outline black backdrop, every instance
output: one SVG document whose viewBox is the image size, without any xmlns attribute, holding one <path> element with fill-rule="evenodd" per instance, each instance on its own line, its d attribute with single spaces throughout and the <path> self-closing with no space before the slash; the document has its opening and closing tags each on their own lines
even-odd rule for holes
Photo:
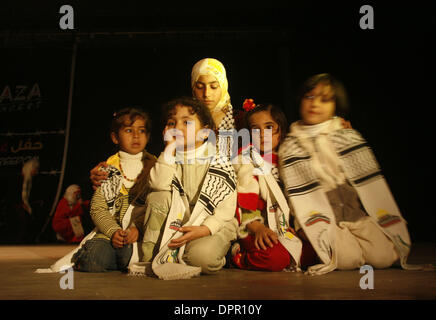
<svg viewBox="0 0 436 320">
<path fill-rule="evenodd" d="M 24 119 L 29 128 L 65 129 L 73 44 L 77 44 L 76 66 L 74 76 L 70 138 L 62 193 L 69 184 L 76 183 L 82 186 L 85 199 L 92 196 L 88 170 L 114 152 L 107 132 L 111 115 L 118 108 L 130 105 L 139 105 L 149 110 L 154 121 L 154 131 L 148 149 L 155 154 L 160 153 L 159 105 L 173 97 L 191 94 L 189 82 L 191 67 L 198 59 L 214 56 L 226 65 L 233 107 L 240 108 L 245 98 L 276 103 L 284 109 L 290 122 L 299 118 L 295 97 L 298 86 L 311 74 L 330 72 L 344 82 L 350 97 L 352 126 L 361 132 L 373 148 L 400 208 L 409 224 L 412 240 L 433 240 L 432 234 L 436 220 L 431 203 L 432 190 L 424 187 L 424 181 L 432 179 L 431 157 L 424 158 L 416 152 L 418 135 L 432 136 L 426 118 L 419 120 L 424 124 L 418 133 L 411 106 L 405 102 L 409 93 L 407 69 L 417 59 L 417 55 L 405 55 L 412 34 L 405 22 L 406 11 L 398 11 L 398 7 L 358 1 L 350 4 L 323 4 L 312 1 L 298 2 L 272 2 L 256 4 L 246 2 L 211 4 L 204 8 L 201 3 L 154 4 L 126 1 L 118 3 L 89 3 L 69 1 L 75 10 L 75 30 L 63 31 L 58 28 L 60 2 L 54 1 L 39 5 L 30 2 L 17 1 L 3 4 L 1 13 L 2 43 L 2 67 L 9 71 L 0 76 L 0 89 L 13 84 L 43 82 L 45 101 L 38 112 L 18 111 L 4 111 L 0 113 L 3 133 L 11 130 L 12 119 Z M 8 201 L 21 192 L 18 166 L 1 171 L 1 185 L 10 185 L 3 193 L 2 233 L 18 227 L 12 225 L 10 207 Z M 48 206 L 40 211 L 40 221 L 33 222 L 35 230 L 42 227 L 42 220 L 48 216 L 60 175 L 50 175 L 52 181 L 39 181 L 45 192 L 38 192 Z M 359 29 L 359 7 L 364 4 L 372 4 L 375 14 L 375 30 Z M 40 161 L 46 171 L 58 169 L 64 144 L 63 137 L 52 146 L 43 149 L 56 164 Z M 420 25 L 419 35 L 434 38 L 434 29 Z M 19 242 L 11 231 L 1 242 Z M 419 58 L 431 57 L 430 46 Z M 49 228 L 43 241 L 52 241 Z M 33 241 L 32 236 L 24 241 Z"/>
</svg>

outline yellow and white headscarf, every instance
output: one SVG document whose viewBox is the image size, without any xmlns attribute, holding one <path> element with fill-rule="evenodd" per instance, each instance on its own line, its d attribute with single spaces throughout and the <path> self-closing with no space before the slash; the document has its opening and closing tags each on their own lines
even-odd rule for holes
<svg viewBox="0 0 436 320">
<path fill-rule="evenodd" d="M 226 71 L 223 64 L 219 61 L 213 58 L 206 58 L 199 61 L 193 66 L 191 74 L 191 87 L 193 91 L 195 84 L 200 76 L 205 75 L 210 75 L 215 77 L 219 83 L 222 92 L 221 97 L 214 109 L 214 111 L 220 110 L 230 104 L 230 96 L 228 92 L 228 81 L 226 75 Z"/>
</svg>

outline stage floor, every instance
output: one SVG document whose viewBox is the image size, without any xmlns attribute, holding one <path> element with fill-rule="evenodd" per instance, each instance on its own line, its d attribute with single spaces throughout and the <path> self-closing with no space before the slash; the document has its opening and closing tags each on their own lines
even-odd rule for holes
<svg viewBox="0 0 436 320">
<path fill-rule="evenodd" d="M 38 274 L 33 272 L 38 268 L 47 268 L 75 246 L 67 245 L 34 245 L 8 246 L 2 245 L 0 249 L 0 299 L 7 300 L 63 300 L 78 299 L 83 300 L 96 299 L 100 300 L 123 299 L 133 300 L 142 299 L 165 300 L 362 300 L 370 299 L 409 300 L 436 299 L 436 271 L 407 271 L 396 268 L 381 270 L 374 270 L 374 289 L 363 290 L 359 285 L 361 279 L 364 275 L 357 270 L 349 271 L 335 271 L 322 276 L 306 276 L 300 273 L 243 271 L 235 269 L 224 269 L 216 275 L 205 275 L 187 280 L 165 281 L 154 278 L 129 276 L 120 272 L 97 274 L 74 272 L 69 284 L 72 288 L 61 289 L 62 278 L 67 274 L 56 273 L 52 274 Z M 416 243 L 413 247 L 409 263 L 431 263 L 436 265 L 436 243 Z"/>
</svg>

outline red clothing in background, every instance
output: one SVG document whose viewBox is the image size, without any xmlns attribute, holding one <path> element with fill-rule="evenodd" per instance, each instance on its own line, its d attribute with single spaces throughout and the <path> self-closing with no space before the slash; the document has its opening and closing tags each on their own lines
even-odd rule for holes
<svg viewBox="0 0 436 320">
<path fill-rule="evenodd" d="M 75 236 L 70 220 L 71 217 L 79 216 L 81 217 L 84 213 L 84 209 L 89 209 L 89 200 L 83 201 L 82 204 L 78 203 L 77 202 L 71 210 L 66 199 L 62 198 L 58 205 L 52 221 L 52 226 L 55 232 L 59 234 L 66 242 L 71 243 L 80 242 L 84 236 L 78 237 Z"/>
</svg>

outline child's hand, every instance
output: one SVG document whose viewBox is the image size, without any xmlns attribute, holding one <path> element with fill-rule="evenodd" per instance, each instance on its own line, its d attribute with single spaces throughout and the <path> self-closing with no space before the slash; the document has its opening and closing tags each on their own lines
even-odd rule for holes
<svg viewBox="0 0 436 320">
<path fill-rule="evenodd" d="M 167 125 L 164 129 L 163 134 L 165 146 L 167 146 L 170 144 L 176 143 L 176 140 L 178 136 L 179 136 L 181 132 L 174 128 L 172 128 Z"/>
<path fill-rule="evenodd" d="M 127 236 L 127 232 L 121 229 L 119 229 L 113 234 L 112 239 L 112 244 L 114 248 L 122 248 L 125 242 L 125 237 Z"/>
<path fill-rule="evenodd" d="M 107 179 L 108 177 L 108 173 L 98 169 L 101 167 L 106 167 L 108 166 L 106 162 L 100 162 L 99 164 L 90 171 L 90 179 L 93 185 L 93 189 L 95 190 L 100 186 L 102 181 Z"/>
<path fill-rule="evenodd" d="M 176 136 L 175 136 L 173 131 L 174 129 L 167 126 L 166 126 L 163 132 L 163 138 L 165 146 L 165 148 L 164 152 L 169 156 L 174 156 L 176 152 Z"/>
<path fill-rule="evenodd" d="M 186 227 L 182 227 L 177 231 L 185 233 L 184 235 L 178 238 L 174 239 L 172 239 L 168 245 L 169 248 L 174 249 L 180 247 L 184 245 L 188 242 L 211 234 L 209 228 L 205 226 L 190 226 Z"/>
<path fill-rule="evenodd" d="M 128 228 L 127 231 L 127 235 L 125 239 L 125 244 L 129 244 L 133 243 L 137 241 L 139 236 L 139 232 L 137 228 L 132 226 L 133 227 Z"/>
<path fill-rule="evenodd" d="M 267 246 L 271 248 L 276 244 L 278 243 L 278 237 L 276 233 L 267 227 L 259 221 L 254 221 L 248 225 L 247 224 L 247 228 L 255 235 L 255 247 L 258 249 L 266 250 Z"/>
</svg>

